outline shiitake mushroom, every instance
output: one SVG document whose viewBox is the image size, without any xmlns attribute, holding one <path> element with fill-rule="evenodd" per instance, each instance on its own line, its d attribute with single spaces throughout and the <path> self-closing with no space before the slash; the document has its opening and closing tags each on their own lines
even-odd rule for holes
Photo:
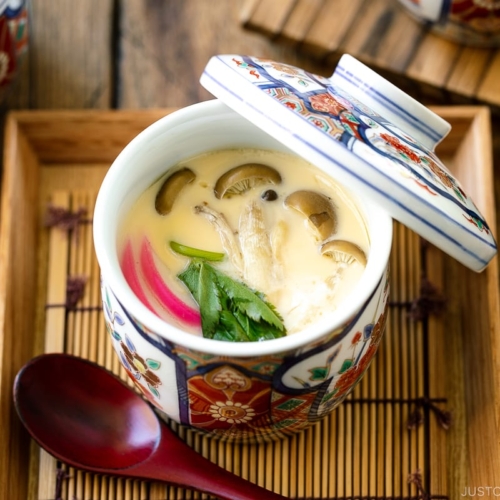
<svg viewBox="0 0 500 500">
<path fill-rule="evenodd" d="M 223 174 L 217 181 L 214 188 L 214 193 L 217 199 L 226 198 L 235 195 L 241 194 L 256 186 L 267 184 L 277 184 L 281 183 L 281 176 L 279 172 L 273 168 L 266 165 L 255 163 L 248 163 L 232 168 Z"/>
<path fill-rule="evenodd" d="M 155 207 L 157 212 L 161 215 L 166 215 L 170 212 L 175 201 L 180 191 L 188 184 L 192 182 L 196 177 L 193 171 L 186 167 L 176 171 L 166 178 L 157 194 L 155 201 Z"/>
<path fill-rule="evenodd" d="M 357 261 L 363 266 L 366 266 L 367 260 L 365 253 L 359 246 L 351 242 L 343 240 L 329 240 L 321 246 L 321 251 L 322 255 L 327 255 L 333 258 L 337 262 L 349 265 Z"/>
<path fill-rule="evenodd" d="M 308 219 L 312 226 L 316 228 L 322 240 L 323 240 L 335 233 L 337 225 L 337 219 L 334 207 L 330 199 L 326 196 L 318 192 L 306 190 L 300 190 L 292 193 L 285 199 L 285 206 L 296 210 Z"/>
</svg>

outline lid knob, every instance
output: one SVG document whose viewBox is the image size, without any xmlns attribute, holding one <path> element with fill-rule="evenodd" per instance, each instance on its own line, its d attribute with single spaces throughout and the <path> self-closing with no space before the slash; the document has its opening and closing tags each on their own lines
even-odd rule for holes
<svg viewBox="0 0 500 500">
<path fill-rule="evenodd" d="M 429 149 L 433 151 L 438 143 L 451 131 L 451 125 L 432 111 L 421 104 L 352 56 L 345 54 L 341 58 L 330 80 L 334 86 L 340 88 L 353 97 L 377 113 L 390 121 L 403 131 Z"/>
</svg>

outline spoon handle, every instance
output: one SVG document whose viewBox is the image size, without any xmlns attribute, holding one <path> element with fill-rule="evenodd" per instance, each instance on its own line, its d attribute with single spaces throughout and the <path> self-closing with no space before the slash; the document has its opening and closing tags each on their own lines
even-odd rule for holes
<svg viewBox="0 0 500 500">
<path fill-rule="evenodd" d="M 143 464 L 145 475 L 152 479 L 163 481 L 179 486 L 214 495 L 221 499 L 228 500 L 284 500 L 284 497 L 244 479 L 220 467 L 196 452 L 173 433 L 174 438 L 163 439 L 153 456 Z M 140 473 L 141 465 L 135 471 Z"/>
</svg>

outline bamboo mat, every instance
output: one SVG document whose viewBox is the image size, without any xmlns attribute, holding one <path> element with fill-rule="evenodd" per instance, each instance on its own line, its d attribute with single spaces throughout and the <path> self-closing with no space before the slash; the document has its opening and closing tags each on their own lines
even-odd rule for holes
<svg viewBox="0 0 500 500">
<path fill-rule="evenodd" d="M 442 104 L 483 102 L 492 105 L 497 111 L 500 106 L 500 49 L 484 49 L 464 46 L 431 33 L 427 27 L 417 22 L 406 13 L 396 0 L 246 0 L 240 16 L 241 26 L 260 33 L 279 43 L 292 45 L 315 59 L 322 60 L 333 69 L 342 53 L 349 53 L 369 65 L 404 90 L 420 99 Z"/>
<path fill-rule="evenodd" d="M 425 273 L 422 256 L 425 251 L 418 236 L 400 224 L 395 222 L 394 244 L 391 259 L 391 303 L 386 332 L 376 357 L 366 375 L 345 402 L 329 416 L 302 433 L 274 442 L 256 445 L 231 444 L 213 440 L 172 423 L 172 427 L 193 447 L 206 457 L 234 473 L 291 498 L 388 500 L 433 499 L 448 499 L 445 480 L 436 476 L 446 464 L 439 458 L 446 441 L 446 431 L 439 426 L 428 404 L 422 406 L 422 423 L 411 431 L 407 425 L 409 417 L 424 401 L 446 409 L 446 400 L 428 374 L 428 353 L 440 339 L 427 338 L 426 321 L 415 321 L 408 316 L 409 307 L 419 296 L 422 277 Z M 112 348 L 102 317 L 98 268 L 93 249 L 91 216 L 97 192 L 61 191 L 51 192 L 46 203 L 76 213 L 82 208 L 87 211 L 74 231 L 65 232 L 57 226 L 50 229 L 45 330 L 45 352 L 68 352 L 87 358 L 113 371 L 125 380 L 126 374 Z M 200 494 L 159 484 L 104 477 L 80 472 L 58 463 L 43 451 L 32 462 L 30 483 L 35 484 L 33 497 L 37 500 L 158 500 L 207 498 Z M 67 306 L 67 286 L 77 278 L 86 280 L 83 295 L 73 309 Z M 417 478 L 421 473 L 422 485 L 408 480 Z"/>
</svg>

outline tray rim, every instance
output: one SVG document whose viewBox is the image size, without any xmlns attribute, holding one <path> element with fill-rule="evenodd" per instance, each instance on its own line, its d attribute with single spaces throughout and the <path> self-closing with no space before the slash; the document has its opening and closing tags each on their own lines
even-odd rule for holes
<svg viewBox="0 0 500 500">
<path fill-rule="evenodd" d="M 107 153 L 102 163 L 112 160 L 113 155 L 144 127 L 172 111 L 172 109 L 145 110 L 114 110 L 110 111 L 86 110 L 32 110 L 10 112 L 7 117 L 4 140 L 4 165 L 1 200 L 0 251 L 0 416 L 8 423 L 4 426 L 9 430 L 13 425 L 18 427 L 14 438 L 21 449 L 13 450 L 11 446 L 4 447 L 6 430 L 0 432 L 0 493 L 0 497 L 7 498 L 15 491 L 17 498 L 27 498 L 28 481 L 17 480 L 18 487 L 13 491 L 14 480 L 12 472 L 21 472 L 23 464 L 29 472 L 30 441 L 15 420 L 10 394 L 5 395 L 13 378 L 14 372 L 34 353 L 35 346 L 26 346 L 11 357 L 18 366 L 8 367 L 6 348 L 16 349 L 15 345 L 6 345 L 9 310 L 12 305 L 12 292 L 8 279 L 11 275 L 9 268 L 13 254 L 13 235 L 16 228 L 12 206 L 15 183 L 24 182 L 19 168 L 30 164 L 36 168 L 42 163 L 66 164 L 71 162 L 70 150 L 74 145 L 61 143 L 61 137 L 55 137 L 50 125 L 63 123 L 67 127 L 84 127 L 98 123 L 105 129 L 111 124 L 122 131 L 127 129 L 129 137 L 123 136 L 121 146 L 116 140 L 112 140 L 111 152 Z M 486 138 L 484 142 L 484 168 L 492 170 L 491 133 L 489 126 L 489 109 L 485 106 L 440 106 L 431 108 L 445 118 L 452 119 L 467 128 L 474 122 L 478 123 Z M 495 258 L 484 272 L 487 277 L 488 309 L 493 317 L 500 318 L 500 293 L 498 285 L 498 259 Z M 496 370 L 497 391 L 493 394 L 496 426 L 496 443 L 500 458 L 500 436 L 499 432 L 500 406 L 500 372 Z M 482 211 L 496 233 L 496 227 L 494 198 L 487 200 L 488 208 L 482 207 Z M 491 338 L 500 337 L 500 322 L 496 322 L 488 333 Z M 35 178 L 29 185 L 28 200 L 37 193 L 38 186 Z M 100 131 L 86 140 L 102 146 L 101 127 Z M 51 133 L 56 149 L 37 150 L 40 144 L 49 144 Z M 500 362 L 500 352 L 492 352 L 492 365 L 498 367 Z M 92 162 L 92 156 L 85 157 L 77 163 Z M 452 136 L 448 140 L 460 147 L 461 143 Z M 35 228 L 38 221 L 35 216 L 29 226 Z M 57 151 L 57 144 L 63 144 L 63 148 Z M 459 129 L 454 133 L 459 138 L 461 133 Z"/>
</svg>

